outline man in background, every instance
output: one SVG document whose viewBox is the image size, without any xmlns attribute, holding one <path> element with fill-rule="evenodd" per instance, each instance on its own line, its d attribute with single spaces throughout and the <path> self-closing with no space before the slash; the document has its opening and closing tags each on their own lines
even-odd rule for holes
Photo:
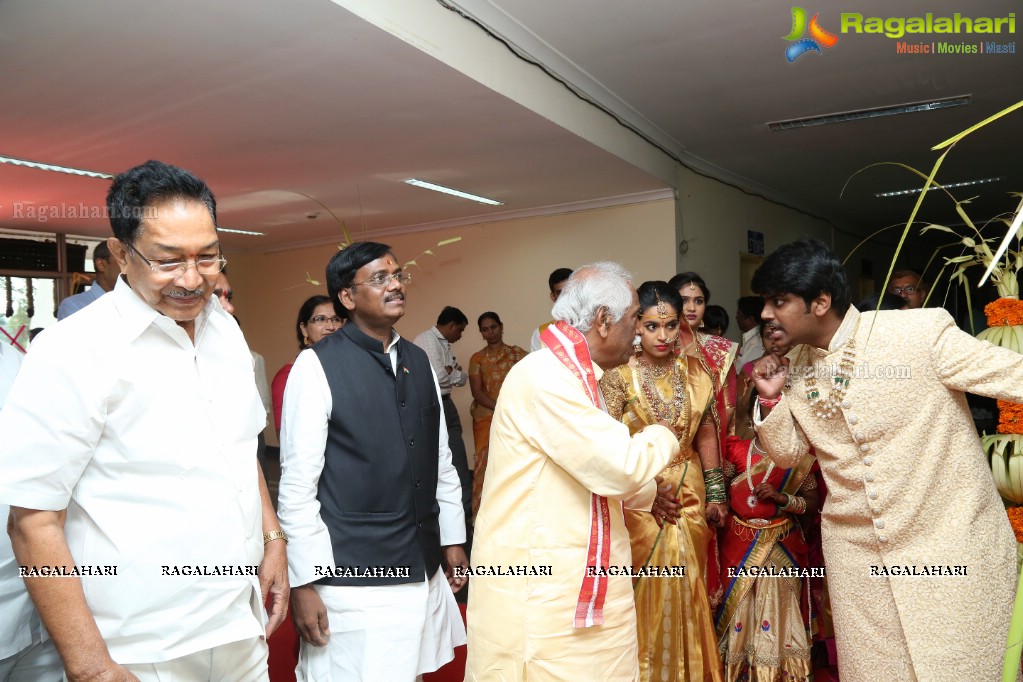
<svg viewBox="0 0 1023 682">
<path fill-rule="evenodd" d="M 107 242 L 103 241 L 96 245 L 93 252 L 93 263 L 96 274 L 92 284 L 86 291 L 66 298 L 61 302 L 58 310 L 57 319 L 62 320 L 87 306 L 106 293 L 113 290 L 120 272 L 120 268 L 116 260 L 111 257 L 111 253 Z"/>
<path fill-rule="evenodd" d="M 741 334 L 740 344 L 737 359 L 735 364 L 738 371 L 746 364 L 761 357 L 765 351 L 761 337 L 760 330 L 761 320 L 760 316 L 764 306 L 764 302 L 761 296 L 744 296 L 737 300 L 736 322 Z"/>
<path fill-rule="evenodd" d="M 548 281 L 550 293 L 550 299 L 554 304 L 558 299 L 567 281 L 572 274 L 572 270 L 568 268 L 557 268 L 549 276 Z M 543 345 L 540 339 L 540 335 L 545 328 L 555 321 L 549 320 L 533 331 L 530 342 L 530 350 L 531 352 L 541 349 Z"/>
<path fill-rule="evenodd" d="M 452 354 L 451 345 L 460 340 L 468 323 L 467 317 L 457 308 L 447 305 L 438 316 L 436 325 L 416 336 L 413 342 L 425 351 L 439 382 L 452 460 L 461 484 L 461 495 L 467 534 L 471 536 L 471 510 L 472 472 L 469 468 L 460 418 L 451 395 L 453 388 L 465 386 L 469 377 Z"/>
<path fill-rule="evenodd" d="M 917 309 L 923 307 L 927 292 L 927 288 L 923 283 L 920 275 L 916 271 L 908 269 L 894 271 L 891 277 L 888 291 L 904 299 L 906 303 L 905 309 Z"/>
<path fill-rule="evenodd" d="M 272 407 L 271 389 L 268 382 L 265 361 L 262 355 L 250 348 L 250 353 L 252 357 L 254 374 L 259 395 L 268 416 Z M 236 323 L 241 326 L 240 320 L 234 315 L 235 309 L 232 302 L 234 293 L 227 276 L 226 266 L 221 272 L 214 287 L 214 296 L 218 298 L 223 309 L 235 319 Z M 263 431 L 258 436 L 257 457 L 262 466 L 266 464 L 266 446 Z"/>
</svg>

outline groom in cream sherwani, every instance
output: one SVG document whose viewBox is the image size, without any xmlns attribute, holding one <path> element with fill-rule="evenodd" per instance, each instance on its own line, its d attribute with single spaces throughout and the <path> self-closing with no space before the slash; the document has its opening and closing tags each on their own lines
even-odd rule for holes
<svg viewBox="0 0 1023 682">
<path fill-rule="evenodd" d="M 770 342 L 794 348 L 784 360 L 767 356 L 753 365 L 759 400 L 754 412 L 758 438 L 778 466 L 792 466 L 813 445 L 830 492 L 823 509 L 822 533 L 841 673 L 846 680 L 950 681 L 999 679 L 1016 584 L 1016 542 L 983 452 L 963 392 L 1023 403 L 1023 356 L 963 333 L 943 308 L 859 314 L 850 304 L 850 288 L 843 265 L 822 242 L 806 240 L 781 246 L 755 273 L 751 287 L 764 298 L 763 324 L 775 326 Z"/>
</svg>

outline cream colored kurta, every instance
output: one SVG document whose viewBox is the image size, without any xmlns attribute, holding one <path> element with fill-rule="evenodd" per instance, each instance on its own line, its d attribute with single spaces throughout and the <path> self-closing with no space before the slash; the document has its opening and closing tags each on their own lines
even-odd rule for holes
<svg viewBox="0 0 1023 682">
<path fill-rule="evenodd" d="M 633 680 L 637 678 L 636 618 L 630 578 L 624 575 L 610 577 L 604 608 L 604 625 L 582 629 L 573 627 L 576 603 L 587 562 L 591 491 L 609 498 L 611 529 L 610 565 L 631 567 L 629 536 L 623 522 L 622 499 L 649 508 L 656 490 L 652 480 L 678 452 L 678 443 L 670 429 L 654 425 L 630 437 L 628 428 L 591 404 L 580 381 L 546 348 L 529 355 L 510 370 L 498 400 L 491 430 L 489 462 L 476 524 L 472 561 L 473 567 L 549 567 L 549 575 L 521 576 L 473 576 L 469 582 L 467 680 Z M 603 373 L 594 366 L 598 380 Z"/>
<path fill-rule="evenodd" d="M 1023 402 L 1023 357 L 978 340 L 959 330 L 946 311 L 925 309 L 862 314 L 850 308 L 827 351 L 802 346 L 792 351 L 791 384 L 779 406 L 758 426 L 759 439 L 779 466 L 791 467 L 807 450 L 808 440 L 815 448 L 829 491 L 823 512 L 822 534 L 842 678 L 852 680 L 986 681 L 999 679 L 1016 581 L 1016 543 L 977 437 L 963 391 Z M 831 368 L 854 333 L 857 365 L 840 412 L 828 420 L 815 417 L 806 398 L 807 365 L 816 364 L 819 391 L 825 398 L 833 385 Z M 911 576 L 882 574 L 937 567 L 966 575 Z"/>
</svg>

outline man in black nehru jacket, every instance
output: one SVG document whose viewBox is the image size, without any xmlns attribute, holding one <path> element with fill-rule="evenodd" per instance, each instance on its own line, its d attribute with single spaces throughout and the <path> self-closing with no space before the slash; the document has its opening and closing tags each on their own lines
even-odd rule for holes
<svg viewBox="0 0 1023 682">
<path fill-rule="evenodd" d="M 289 551 L 293 621 L 302 641 L 298 672 L 303 680 L 411 680 L 452 660 L 454 647 L 465 643 L 465 632 L 453 594 L 466 580 L 452 576 L 449 568 L 469 566 L 462 547 L 465 531 L 459 480 L 451 461 L 438 384 L 424 351 L 399 336 L 392 327 L 405 313 L 405 290 L 411 279 L 385 244 L 357 241 L 336 254 L 327 265 L 327 288 L 335 307 L 347 312 L 349 324 L 298 355 L 288 381 L 283 406 L 279 516 L 290 540 Z"/>
</svg>

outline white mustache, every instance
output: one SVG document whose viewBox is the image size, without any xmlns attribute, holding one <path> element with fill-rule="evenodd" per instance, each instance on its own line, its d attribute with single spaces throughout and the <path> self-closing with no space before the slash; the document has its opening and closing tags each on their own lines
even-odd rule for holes
<svg viewBox="0 0 1023 682">
<path fill-rule="evenodd" d="M 195 290 L 174 290 L 166 293 L 166 297 L 181 298 L 202 297 L 205 293 L 204 289 L 200 288 Z"/>
</svg>

